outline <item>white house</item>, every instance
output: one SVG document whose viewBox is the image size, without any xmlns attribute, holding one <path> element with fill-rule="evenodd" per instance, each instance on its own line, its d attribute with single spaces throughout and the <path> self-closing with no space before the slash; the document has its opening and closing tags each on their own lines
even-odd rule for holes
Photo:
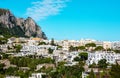
<svg viewBox="0 0 120 78">
<path fill-rule="evenodd" d="M 112 43 L 108 41 L 104 41 L 103 44 L 103 48 L 106 49 L 111 49 L 112 45 Z"/>
<path fill-rule="evenodd" d="M 8 45 L 6 44 L 2 45 L 0 45 L 0 50 L 3 52 L 7 52 L 8 50 Z"/>
<path fill-rule="evenodd" d="M 120 41 L 114 41 L 116 42 L 112 42 L 112 49 L 114 49 L 117 50 L 115 49 L 120 50 Z"/>
<path fill-rule="evenodd" d="M 18 76 L 7 76 L 4 78 L 21 78 Z"/>
<path fill-rule="evenodd" d="M 82 72 L 82 78 L 88 78 L 86 77 L 90 75 L 89 74 L 85 72 Z"/>
<path fill-rule="evenodd" d="M 115 52 L 103 52 L 99 51 L 101 52 L 96 52 L 92 53 L 94 52 L 89 52 L 88 55 L 88 60 L 86 61 L 87 65 L 90 65 L 94 63 L 98 64 L 98 61 L 102 59 L 106 59 L 108 63 L 113 64 L 115 64 L 117 59 L 120 59 L 120 54 L 116 54 Z"/>
<path fill-rule="evenodd" d="M 23 46 L 23 49 L 22 47 L 21 52 L 30 53 L 37 53 L 37 55 L 47 55 L 48 53 L 48 49 L 50 48 L 54 50 L 58 49 L 57 48 L 56 46 L 46 45 L 38 45 L 40 46 L 33 45 L 29 45 L 27 46 Z"/>
<path fill-rule="evenodd" d="M 28 78 L 42 78 L 42 75 L 45 75 L 45 73 L 33 73 L 31 77 Z"/>
</svg>

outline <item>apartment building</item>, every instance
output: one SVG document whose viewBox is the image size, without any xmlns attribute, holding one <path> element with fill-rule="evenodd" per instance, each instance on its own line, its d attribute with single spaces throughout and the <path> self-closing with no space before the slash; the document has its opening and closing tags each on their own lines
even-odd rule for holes
<svg viewBox="0 0 120 78">
<path fill-rule="evenodd" d="M 112 42 L 112 49 L 119 50 L 120 50 L 120 41 L 114 41 L 116 42 Z"/>
<path fill-rule="evenodd" d="M 112 47 L 112 43 L 108 41 L 104 41 L 103 44 L 103 48 L 106 49 L 111 49 Z"/>
<path fill-rule="evenodd" d="M 106 59 L 107 62 L 111 64 L 115 64 L 117 59 L 120 59 L 120 54 L 116 54 L 115 52 L 104 52 L 100 51 L 98 52 L 99 51 L 93 53 L 93 52 L 88 53 L 88 60 L 86 61 L 87 65 L 90 65 L 94 63 L 98 64 L 98 61 L 102 59 Z"/>
<path fill-rule="evenodd" d="M 38 45 L 40 46 L 33 45 L 29 45 L 27 46 L 23 46 L 23 49 L 22 47 L 21 52 L 25 52 L 28 53 L 26 52 L 33 53 L 37 53 L 37 55 L 49 54 L 48 53 L 48 49 L 50 48 L 54 50 L 58 49 L 57 48 L 56 46 L 46 45 Z"/>
<path fill-rule="evenodd" d="M 32 73 L 32 76 L 28 78 L 42 78 L 42 75 L 47 75 L 44 73 Z"/>
</svg>

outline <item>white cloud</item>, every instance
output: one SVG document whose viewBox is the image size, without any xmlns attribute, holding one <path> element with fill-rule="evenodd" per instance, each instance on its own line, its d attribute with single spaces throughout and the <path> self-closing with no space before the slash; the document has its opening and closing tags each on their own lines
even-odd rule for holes
<svg viewBox="0 0 120 78">
<path fill-rule="evenodd" d="M 33 2 L 32 3 L 32 7 L 28 8 L 27 9 L 26 15 L 32 17 L 34 20 L 39 21 L 46 18 L 46 17 L 59 14 L 63 7 L 64 8 L 66 6 L 66 2 L 70 1 L 68 0 L 39 0 L 41 1 Z"/>
</svg>

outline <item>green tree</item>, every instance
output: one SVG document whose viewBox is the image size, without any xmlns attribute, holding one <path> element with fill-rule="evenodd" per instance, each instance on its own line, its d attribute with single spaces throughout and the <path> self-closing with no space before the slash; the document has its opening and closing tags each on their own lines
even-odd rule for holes
<svg viewBox="0 0 120 78">
<path fill-rule="evenodd" d="M 94 75 L 93 69 L 92 69 L 89 75 L 89 78 L 95 78 L 95 73 Z"/>
<path fill-rule="evenodd" d="M 0 54 L 2 55 L 2 59 L 8 59 L 9 55 L 4 53 Z"/>
<path fill-rule="evenodd" d="M 96 45 L 95 43 L 87 43 L 86 45 L 85 43 L 85 48 L 86 46 L 88 50 L 91 46 L 92 48 L 97 46 Z"/>
<path fill-rule="evenodd" d="M 9 67 L 9 68 L 5 70 L 5 74 L 8 75 L 15 75 L 15 72 L 19 69 L 14 67 Z"/>
<path fill-rule="evenodd" d="M 3 74 L 0 74 L 0 78 L 5 78 Z"/>
<path fill-rule="evenodd" d="M 93 62 L 90 66 L 89 64 L 89 68 L 97 68 L 97 67 L 96 63 Z"/>
<path fill-rule="evenodd" d="M 29 71 L 24 72 L 20 70 L 16 72 L 16 76 L 20 76 L 20 78 L 28 78 L 30 76 L 31 72 Z"/>
<path fill-rule="evenodd" d="M 0 73 L 3 74 L 4 72 L 3 68 L 5 65 L 0 63 Z"/>
<path fill-rule="evenodd" d="M 108 48 L 107 51 L 112 51 L 112 49 Z"/>
<path fill-rule="evenodd" d="M 53 37 L 51 40 L 51 45 L 54 46 L 55 46 L 54 39 Z"/>
<path fill-rule="evenodd" d="M 95 49 L 95 51 L 100 51 L 105 49 L 101 46 L 97 46 Z"/>
<path fill-rule="evenodd" d="M 22 46 L 20 45 L 15 45 L 14 47 L 16 50 L 16 52 L 20 52 L 20 51 L 22 48 Z"/>
<path fill-rule="evenodd" d="M 53 52 L 54 50 L 50 48 L 49 47 L 48 52 L 49 54 L 53 54 Z"/>
<path fill-rule="evenodd" d="M 98 66 L 99 68 L 103 68 L 103 69 L 107 68 L 107 64 L 108 66 L 107 61 L 106 59 L 102 59 L 98 61 Z"/>
<path fill-rule="evenodd" d="M 39 45 L 46 45 L 46 43 L 44 42 L 39 42 L 38 46 Z"/>
<path fill-rule="evenodd" d="M 58 49 L 62 49 L 63 47 L 58 45 L 57 48 Z"/>
<path fill-rule="evenodd" d="M 55 72 L 53 72 L 50 74 L 51 78 L 82 78 L 82 73 L 84 70 L 85 69 L 81 66 L 77 65 L 73 66 L 70 66 L 58 65 L 58 67 L 57 67 Z"/>
<path fill-rule="evenodd" d="M 74 61 L 80 61 L 80 57 L 76 57 L 75 56 Z"/>
<path fill-rule="evenodd" d="M 69 48 L 69 51 L 73 51 L 74 49 L 73 45 L 72 47 L 71 45 Z"/>
<path fill-rule="evenodd" d="M 72 51 L 78 51 L 78 47 L 76 47 L 70 46 L 69 49 L 70 53 Z"/>
<path fill-rule="evenodd" d="M 8 48 L 8 50 L 12 49 L 9 47 L 11 46 L 6 47 Z"/>
<path fill-rule="evenodd" d="M 81 60 L 84 61 L 88 59 L 88 53 L 87 52 L 83 52 L 79 54 Z"/>
<path fill-rule="evenodd" d="M 94 43 L 89 43 L 84 45 L 86 46 L 84 47 L 96 47 L 96 44 Z"/>
<path fill-rule="evenodd" d="M 85 50 L 86 49 L 85 46 L 79 46 L 78 49 L 81 50 Z"/>
<path fill-rule="evenodd" d="M 120 50 L 114 50 L 115 53 L 120 53 Z"/>
<path fill-rule="evenodd" d="M 118 65 L 118 62 L 116 65 L 112 65 L 112 67 L 109 73 L 110 73 L 111 77 L 112 78 L 120 78 L 120 65 Z"/>
<path fill-rule="evenodd" d="M 5 44 L 9 41 L 8 40 L 7 38 L 0 38 L 0 44 Z"/>
</svg>

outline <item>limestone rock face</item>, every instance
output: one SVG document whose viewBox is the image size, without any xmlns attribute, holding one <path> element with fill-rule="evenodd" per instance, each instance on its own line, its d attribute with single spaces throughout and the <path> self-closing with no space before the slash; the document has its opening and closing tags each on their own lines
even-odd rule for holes
<svg viewBox="0 0 120 78">
<path fill-rule="evenodd" d="M 8 10 L 4 9 L 0 9 L 0 26 L 1 24 L 5 26 L 4 27 L 9 29 L 10 33 L 16 35 L 20 37 L 21 36 L 33 37 L 37 37 L 45 39 L 47 39 L 46 34 L 45 36 L 44 31 L 43 33 L 40 27 L 41 26 L 38 26 L 34 20 L 30 17 L 29 17 L 26 19 L 21 18 L 17 18 Z"/>
</svg>

